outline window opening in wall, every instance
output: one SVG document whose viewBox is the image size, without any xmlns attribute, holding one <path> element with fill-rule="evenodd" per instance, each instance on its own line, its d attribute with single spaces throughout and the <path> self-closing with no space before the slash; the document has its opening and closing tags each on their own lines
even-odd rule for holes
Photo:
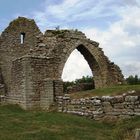
<svg viewBox="0 0 140 140">
<path fill-rule="evenodd" d="M 25 37 L 25 33 L 21 33 L 20 36 L 20 43 L 23 44 L 24 44 Z"/>
</svg>

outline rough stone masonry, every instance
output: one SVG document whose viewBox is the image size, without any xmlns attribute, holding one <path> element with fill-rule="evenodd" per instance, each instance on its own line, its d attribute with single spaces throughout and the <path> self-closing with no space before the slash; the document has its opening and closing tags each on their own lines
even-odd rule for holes
<svg viewBox="0 0 140 140">
<path fill-rule="evenodd" d="M 81 116 L 87 117 L 96 120 L 103 120 L 108 119 L 113 120 L 121 118 L 121 119 L 130 118 L 136 116 L 140 116 L 140 97 L 139 93 L 135 93 L 137 92 L 133 90 L 131 91 L 127 91 L 129 92 L 122 94 L 124 95 L 110 96 L 103 96 L 89 97 L 77 99 L 73 99 L 69 97 L 69 95 L 62 96 L 58 96 L 56 97 L 58 109 L 59 112 L 64 112 L 74 114 Z"/>
<path fill-rule="evenodd" d="M 48 30 L 43 34 L 39 29 L 36 24 L 34 20 L 28 19 L 23 17 L 19 17 L 11 22 L 7 28 L 1 33 L 0 38 L 0 92 L 4 94 L 7 102 L 15 104 L 19 104 L 22 108 L 30 110 L 31 109 L 48 109 L 51 104 L 55 101 L 55 97 L 63 94 L 63 82 L 61 78 L 64 66 L 69 56 L 73 50 L 77 49 L 84 56 L 88 63 L 94 76 L 95 89 L 96 88 L 106 87 L 119 84 L 123 82 L 123 76 L 119 67 L 110 61 L 104 54 L 103 50 L 99 47 L 99 43 L 98 43 L 87 38 L 82 32 L 75 30 Z"/>
</svg>

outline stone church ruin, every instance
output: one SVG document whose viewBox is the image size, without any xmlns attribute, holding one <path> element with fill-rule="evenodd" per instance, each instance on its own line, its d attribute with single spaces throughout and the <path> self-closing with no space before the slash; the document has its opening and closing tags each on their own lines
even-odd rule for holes
<svg viewBox="0 0 140 140">
<path fill-rule="evenodd" d="M 0 37 L 0 92 L 6 95 L 6 101 L 13 104 L 19 104 L 22 108 L 31 110 L 35 108 L 48 109 L 51 104 L 55 101 L 55 96 L 63 95 L 63 82 L 61 78 L 64 66 L 68 58 L 72 52 L 76 49 L 81 52 L 81 53 L 87 61 L 94 76 L 95 88 L 109 87 L 110 86 L 119 84 L 123 82 L 123 76 L 119 67 L 110 61 L 104 54 L 103 50 L 99 47 L 99 43 L 98 43 L 87 38 L 82 32 L 75 30 L 48 30 L 43 34 L 39 29 L 34 21 L 23 17 L 19 17 L 11 22 L 7 28 L 3 31 Z"/>
</svg>

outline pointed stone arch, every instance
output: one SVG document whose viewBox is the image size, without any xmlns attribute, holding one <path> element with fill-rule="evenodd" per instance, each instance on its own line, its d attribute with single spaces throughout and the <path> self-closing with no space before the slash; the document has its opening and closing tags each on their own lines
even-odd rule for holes
<svg viewBox="0 0 140 140">
<path fill-rule="evenodd" d="M 87 48 L 82 44 L 78 45 L 76 46 L 78 47 L 73 47 L 73 48 L 71 47 L 69 51 L 68 49 L 68 51 L 64 58 L 63 59 L 63 60 L 60 65 L 59 70 L 61 74 L 59 75 L 62 75 L 65 64 L 69 57 L 72 52 L 76 49 L 81 53 L 87 62 L 91 70 L 92 74 L 93 76 L 94 74 L 94 80 L 95 78 L 94 83 L 95 81 L 95 87 L 98 88 L 103 86 L 101 82 L 102 80 L 101 81 L 102 77 L 101 78 L 102 73 L 101 75 L 102 72 L 99 65 L 97 61 L 93 55 L 90 51 L 91 50 Z M 100 82 L 100 86 L 99 84 Z"/>
<path fill-rule="evenodd" d="M 61 77 L 63 70 L 65 64 L 71 53 L 76 49 L 81 52 L 87 61 L 89 65 L 94 76 L 95 86 L 96 88 L 107 87 L 109 86 L 118 84 L 122 82 L 123 80 L 123 76 L 118 66 L 117 66 L 113 63 L 105 56 L 103 51 L 102 50 L 99 46 L 99 43 L 90 40 L 86 38 L 86 37 L 83 33 L 78 31 L 63 30 L 61 31 L 60 29 L 60 31 L 49 31 L 49 33 L 46 32 L 45 37 L 46 43 L 51 37 L 55 37 L 56 38 L 55 42 L 54 40 L 49 44 L 51 49 L 52 48 L 53 48 L 51 51 L 51 56 L 54 56 L 55 62 L 57 64 L 53 65 L 55 66 L 54 71 L 55 69 L 55 74 L 54 74 L 56 79 L 61 79 Z M 50 32 L 51 32 L 51 36 L 50 33 Z"/>
</svg>

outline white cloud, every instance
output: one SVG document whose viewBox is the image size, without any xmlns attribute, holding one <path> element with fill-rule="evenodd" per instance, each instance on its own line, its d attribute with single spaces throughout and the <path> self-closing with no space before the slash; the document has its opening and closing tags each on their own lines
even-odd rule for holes
<svg viewBox="0 0 140 140">
<path fill-rule="evenodd" d="M 78 50 L 74 50 L 71 54 L 67 61 L 63 70 L 62 79 L 65 81 L 74 81 L 74 80 L 82 77 L 83 76 L 92 75 L 91 69 L 90 68 L 87 62 L 82 55 Z"/>
<path fill-rule="evenodd" d="M 63 5 L 57 6 L 56 5 L 54 10 L 56 10 L 54 14 L 57 14 L 54 16 L 62 17 L 62 18 L 67 20 L 68 21 L 75 21 L 80 19 L 87 18 L 85 17 L 89 18 L 89 16 L 93 16 L 94 18 L 97 17 L 102 17 L 106 15 L 110 15 L 113 13 L 105 13 L 101 12 L 105 9 L 105 5 L 111 0 L 100 1 L 97 3 L 96 1 L 92 0 L 80 1 L 82 0 L 65 0 L 67 1 L 63 1 L 65 2 L 61 4 Z M 52 9 L 52 7 L 49 8 Z M 71 18 L 68 18 L 69 17 Z"/>
<path fill-rule="evenodd" d="M 47 7 L 46 12 L 47 12 L 51 13 L 51 15 L 61 18 L 65 17 L 68 13 L 69 14 L 69 9 L 74 9 L 72 8 L 80 2 L 80 0 L 66 0 L 64 1 L 62 2 L 64 3 L 53 5 L 51 5 Z M 67 10 L 68 12 L 66 12 Z"/>
<path fill-rule="evenodd" d="M 102 47 L 105 52 L 106 55 L 110 57 L 109 58 L 117 63 L 122 69 L 125 76 L 127 76 L 131 74 L 136 74 L 140 75 L 140 67 L 139 62 L 140 58 L 139 54 L 140 50 L 140 31 L 139 33 L 140 25 L 140 19 L 138 18 L 140 15 L 140 9 L 137 7 L 128 7 L 125 9 L 120 10 L 120 14 L 121 20 L 114 23 L 112 23 L 108 29 L 104 31 L 96 28 L 86 29 L 83 30 L 89 38 L 99 42 L 100 43 L 100 47 Z M 133 32 L 138 32 L 137 34 L 131 33 L 131 30 L 133 30 Z M 132 67 L 133 65 L 134 69 L 132 71 Z M 129 12 L 129 17 L 128 15 Z"/>
<path fill-rule="evenodd" d="M 29 15 L 25 14 L 14 14 L 13 17 L 20 16 L 18 15 L 34 18 L 39 26 L 43 31 L 49 28 L 54 28 L 59 25 L 62 28 L 74 27 L 74 25 L 78 25 L 80 27 L 77 29 L 83 29 L 83 33 L 84 31 L 88 37 L 100 43 L 100 47 L 104 50 L 106 55 L 113 61 L 120 66 L 123 71 L 124 75 L 127 76 L 131 74 L 140 74 L 140 54 L 139 56 L 140 48 L 140 0 L 120 0 L 116 1 L 112 0 L 59 0 L 61 1 L 53 0 L 55 1 L 49 0 L 43 0 L 45 1 L 42 5 L 42 10 L 32 12 Z M 84 75 L 91 74 L 90 70 L 87 64 L 81 58 L 78 53 L 74 52 L 71 57 L 71 62 L 69 59 L 66 65 L 66 73 L 64 69 L 63 78 L 67 80 L 69 76 L 71 79 L 80 77 Z M 0 27 L 5 27 L 10 20 L 5 19 L 0 21 L 2 23 Z M 75 73 L 74 70 L 78 65 L 79 67 Z M 75 64 L 76 60 L 78 60 L 78 64 Z M 83 71 L 79 74 L 79 70 Z M 70 24 L 73 23 L 73 25 Z"/>
<path fill-rule="evenodd" d="M 34 17 L 40 27 L 44 30 L 51 27 L 55 28 L 58 24 L 61 27 L 69 27 L 68 24 L 72 22 L 79 25 L 80 30 L 80 24 L 85 21 L 89 19 L 90 25 L 95 21 L 99 18 L 101 19 L 103 29 L 98 26 L 95 27 L 93 23 L 93 28 L 87 28 L 86 25 L 82 25 L 83 30 L 89 38 L 96 41 L 100 43 L 100 47 L 104 50 L 106 55 L 113 61 L 120 66 L 123 71 L 124 75 L 127 76 L 131 74 L 129 73 L 136 74 L 140 74 L 140 69 L 139 62 L 140 58 L 139 54 L 140 50 L 140 17 L 139 19 L 140 13 L 140 0 L 124 0 L 120 1 L 106 0 L 102 1 L 88 0 L 64 0 L 61 2 L 56 4 L 54 3 L 47 3 L 48 0 L 46 0 L 46 4 L 44 6 L 44 10 L 34 12 Z M 76 58 L 72 54 L 70 63 L 68 59 L 68 61 L 70 66 L 64 70 L 63 79 L 68 80 L 68 76 L 70 80 L 72 80 L 77 76 L 78 77 L 83 75 L 87 75 L 89 73 L 88 68 L 81 60 L 78 54 L 74 53 Z M 78 69 L 82 69 L 85 73 L 79 74 L 79 72 L 74 72 L 74 68 L 78 66 L 79 63 L 80 65 Z M 74 65 L 76 59 L 78 60 L 78 64 Z M 117 17 L 116 22 L 112 19 Z M 108 25 L 105 30 L 104 24 Z M 133 64 L 135 68 L 132 70 Z M 107 18 L 104 21 L 103 18 Z M 82 21 L 79 23 L 80 19 Z M 68 75 L 71 73 L 71 76 Z M 67 67 L 67 63 L 66 66 Z"/>
<path fill-rule="evenodd" d="M 138 75 L 138 73 L 140 77 L 140 62 L 138 61 L 130 61 L 126 62 L 126 63 L 122 65 L 123 70 L 127 72 L 126 73 L 125 77 L 127 77 L 131 75 Z"/>
<path fill-rule="evenodd" d="M 47 0 L 46 1 L 46 3 L 44 3 L 44 9 L 40 10 L 42 11 L 37 11 L 33 12 L 33 18 L 36 19 L 37 22 L 39 26 L 44 29 L 45 28 L 49 26 L 50 28 L 50 26 L 54 27 L 58 25 L 62 25 L 60 26 L 62 27 L 71 22 L 77 22 L 80 20 L 84 21 L 86 20 L 99 18 L 107 16 L 111 16 L 117 13 L 113 12 L 110 12 L 116 8 L 112 5 L 113 6 L 108 6 L 108 8 L 106 8 L 112 0 L 97 1 L 93 0 L 64 0 L 60 3 L 50 3 L 49 6 Z M 104 12 L 105 11 L 107 12 Z"/>
</svg>

